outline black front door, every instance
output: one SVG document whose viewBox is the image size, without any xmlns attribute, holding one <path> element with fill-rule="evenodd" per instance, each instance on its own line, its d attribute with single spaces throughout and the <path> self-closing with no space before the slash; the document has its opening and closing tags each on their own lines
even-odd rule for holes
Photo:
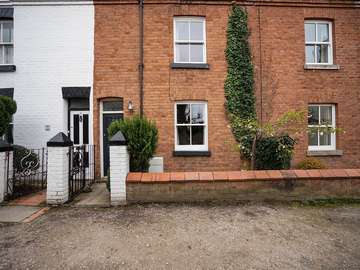
<svg viewBox="0 0 360 270">
<path fill-rule="evenodd" d="M 107 130 L 112 121 L 123 119 L 123 114 L 121 113 L 105 113 L 107 114 L 103 114 L 103 168 L 104 176 L 107 176 L 109 167 L 109 157 L 110 159 L 109 150 L 109 141 L 108 134 Z"/>
</svg>

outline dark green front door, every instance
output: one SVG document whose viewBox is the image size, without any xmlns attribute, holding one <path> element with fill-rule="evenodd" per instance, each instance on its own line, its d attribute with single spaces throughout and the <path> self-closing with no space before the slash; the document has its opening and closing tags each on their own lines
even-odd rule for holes
<svg viewBox="0 0 360 270">
<path fill-rule="evenodd" d="M 105 113 L 107 114 L 103 114 L 103 168 L 104 176 L 107 176 L 110 163 L 109 144 L 109 139 L 107 130 L 112 121 L 123 119 L 123 114 L 121 113 Z"/>
</svg>

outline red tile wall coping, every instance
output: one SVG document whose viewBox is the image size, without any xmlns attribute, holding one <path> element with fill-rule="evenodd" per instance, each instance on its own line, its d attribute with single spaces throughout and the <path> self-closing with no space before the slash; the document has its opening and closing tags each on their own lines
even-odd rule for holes
<svg viewBox="0 0 360 270">
<path fill-rule="evenodd" d="M 328 169 L 324 170 L 269 170 L 247 171 L 224 171 L 202 172 L 176 172 L 154 173 L 129 173 L 127 176 L 127 183 L 158 183 L 181 182 L 202 182 L 225 181 L 245 181 L 272 180 L 270 181 L 288 179 L 307 179 L 311 180 L 316 179 L 326 180 L 337 179 L 360 178 L 360 169 Z"/>
</svg>

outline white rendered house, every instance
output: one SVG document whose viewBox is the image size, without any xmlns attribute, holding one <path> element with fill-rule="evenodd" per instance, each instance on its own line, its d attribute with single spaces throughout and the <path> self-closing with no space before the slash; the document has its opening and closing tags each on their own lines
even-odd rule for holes
<svg viewBox="0 0 360 270">
<path fill-rule="evenodd" d="M 17 103 L 18 108 L 13 120 L 13 133 L 14 143 L 31 148 L 37 148 L 45 146 L 47 141 L 57 133 L 62 132 L 70 135 L 75 144 L 92 143 L 92 105 L 94 42 L 94 7 L 92 2 L 78 1 L 33 1 L 29 0 L 9 1 L 0 0 L 0 95 L 12 96 Z"/>
</svg>

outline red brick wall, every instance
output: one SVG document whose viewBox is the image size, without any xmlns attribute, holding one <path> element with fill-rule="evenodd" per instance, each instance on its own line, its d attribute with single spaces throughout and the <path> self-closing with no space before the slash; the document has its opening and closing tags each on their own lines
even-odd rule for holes
<svg viewBox="0 0 360 270">
<path fill-rule="evenodd" d="M 225 0 L 224 5 L 145 4 L 144 13 L 144 65 L 144 111 L 146 116 L 156 120 L 160 135 L 157 155 L 164 157 L 165 170 L 187 171 L 192 170 L 236 170 L 242 167 L 238 152 L 234 150 L 235 142 L 228 126 L 224 108 L 224 80 L 226 76 L 226 63 L 224 54 L 229 6 Z M 360 22 L 359 9 L 353 8 L 332 7 L 316 8 L 312 7 L 246 6 L 249 13 L 250 39 L 255 69 L 255 82 L 258 117 L 262 116 L 264 121 L 275 118 L 282 113 L 292 109 L 307 109 L 307 103 L 337 103 L 337 126 L 344 128 L 347 132 L 338 136 L 337 148 L 344 151 L 344 156 L 324 158 L 325 162 L 334 167 L 355 167 L 360 165 L 360 144 L 357 139 L 360 129 L 359 99 L 360 75 L 360 31 L 358 26 Z M 105 97 L 114 96 L 124 97 L 125 105 L 130 98 L 135 103 L 135 111 L 139 110 L 138 60 L 138 8 L 136 4 L 106 5 L 98 4 L 95 9 L 95 69 L 94 96 L 95 112 L 94 127 L 95 143 L 99 146 L 99 119 L 98 100 Z M 174 143 L 174 102 L 180 100 L 207 100 L 208 107 L 209 149 L 212 153 L 211 157 L 173 157 Z M 206 16 L 207 54 L 209 70 L 177 70 L 169 68 L 173 58 L 173 19 L 175 15 Z M 304 22 L 305 18 L 330 19 L 334 21 L 334 34 L 335 48 L 334 63 L 340 65 L 340 70 L 304 70 Z M 304 133 L 296 148 L 295 163 L 305 157 L 307 146 L 307 137 Z M 261 56 L 260 53 L 260 33 L 261 28 Z"/>
<path fill-rule="evenodd" d="M 96 151 L 96 161 L 98 175 L 100 171 L 100 142 L 100 101 L 108 98 L 117 97 L 124 97 L 124 113 L 126 118 L 130 115 L 126 109 L 129 100 L 133 101 L 135 105 L 135 111 L 138 111 L 139 101 L 138 61 L 139 56 L 138 15 L 138 9 L 136 5 L 97 5 L 95 8 L 95 53 L 94 76 L 94 94 L 93 98 L 94 106 L 94 124 L 93 128 L 94 136 L 94 142 L 97 146 Z"/>
<path fill-rule="evenodd" d="M 337 149 L 344 150 L 344 155 L 340 157 L 332 157 L 322 158 L 329 166 L 340 167 L 355 167 L 360 165 L 360 144 L 358 138 L 360 122 L 360 106 L 357 105 L 359 100 L 360 73 L 360 30 L 359 26 L 360 22 L 359 9 L 333 8 L 300 8 L 278 7 L 261 7 L 262 64 L 263 74 L 262 78 L 263 88 L 263 120 L 273 119 L 282 113 L 292 109 L 302 109 L 306 110 L 309 103 L 329 103 L 336 104 L 336 120 L 337 126 L 343 128 L 346 133 L 337 135 Z M 340 70 L 304 70 L 303 66 L 305 61 L 304 48 L 304 22 L 306 18 L 327 19 L 333 20 L 334 60 L 334 64 L 340 65 Z M 305 133 L 297 145 L 294 163 L 304 158 L 307 148 L 307 137 Z M 253 33 L 257 24 L 252 21 L 251 25 Z M 257 86 L 261 78 L 257 76 Z M 257 71 L 260 63 L 256 61 Z"/>
</svg>

